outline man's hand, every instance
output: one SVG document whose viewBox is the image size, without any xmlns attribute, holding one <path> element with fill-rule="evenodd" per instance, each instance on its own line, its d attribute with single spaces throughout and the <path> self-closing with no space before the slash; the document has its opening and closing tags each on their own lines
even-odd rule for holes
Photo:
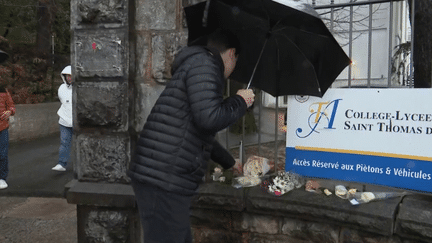
<svg viewBox="0 0 432 243">
<path fill-rule="evenodd" d="M 245 101 L 247 105 L 247 109 L 248 108 L 254 103 L 254 98 L 255 96 L 252 90 L 253 89 L 240 89 L 237 91 L 237 95 L 240 95 Z"/>
<path fill-rule="evenodd" d="M 11 113 L 11 111 L 4 111 L 2 115 L 0 116 L 0 120 L 6 120 L 10 117 Z"/>
</svg>

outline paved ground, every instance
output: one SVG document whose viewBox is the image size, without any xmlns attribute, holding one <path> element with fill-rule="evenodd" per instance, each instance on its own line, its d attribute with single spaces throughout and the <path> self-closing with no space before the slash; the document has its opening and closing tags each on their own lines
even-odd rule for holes
<svg viewBox="0 0 432 243">
<path fill-rule="evenodd" d="M 15 143 L 10 145 L 9 154 L 9 176 L 7 180 L 9 185 L 8 189 L 0 191 L 0 196 L 53 197 L 64 197 L 64 185 L 73 179 L 73 167 L 71 163 L 69 164 L 66 172 L 60 172 L 52 171 L 51 168 L 57 164 L 59 144 L 60 140 L 59 135 L 55 134 L 54 136 L 47 137 L 28 142 Z"/>
<path fill-rule="evenodd" d="M 76 218 L 76 205 L 67 204 L 66 200 L 61 198 L 15 197 L 0 197 L 0 242 L 5 243 L 77 243 Z"/>
<path fill-rule="evenodd" d="M 58 157 L 59 137 L 56 133 L 56 135 L 28 142 L 24 142 L 11 144 L 9 154 L 9 176 L 7 181 L 9 186 L 6 190 L 0 190 L 0 242 L 3 243 L 61 243 L 77 242 L 76 225 L 76 205 L 72 205 L 67 203 L 64 197 L 64 186 L 74 178 L 72 164 L 69 164 L 66 172 L 55 172 L 50 169 L 56 165 Z"/>
</svg>

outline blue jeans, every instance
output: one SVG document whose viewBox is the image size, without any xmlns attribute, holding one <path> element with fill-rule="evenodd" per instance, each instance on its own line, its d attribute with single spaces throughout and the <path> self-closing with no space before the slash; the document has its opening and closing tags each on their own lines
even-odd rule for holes
<svg viewBox="0 0 432 243">
<path fill-rule="evenodd" d="M 72 142 L 73 128 L 71 127 L 67 127 L 60 125 L 60 139 L 59 156 L 59 160 L 58 164 L 66 168 L 67 164 L 70 159 L 71 148 Z"/>
<path fill-rule="evenodd" d="M 6 130 L 0 131 L 0 179 L 6 180 L 8 175 L 9 170 L 8 163 L 8 158 L 9 138 L 9 134 L 8 129 L 4 129 Z"/>
</svg>

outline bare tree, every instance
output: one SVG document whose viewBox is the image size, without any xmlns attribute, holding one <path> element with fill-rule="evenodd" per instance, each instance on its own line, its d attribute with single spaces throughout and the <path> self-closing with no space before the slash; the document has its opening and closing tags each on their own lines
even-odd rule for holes
<svg viewBox="0 0 432 243">
<path fill-rule="evenodd" d="M 51 42 L 52 28 L 55 18 L 56 9 L 54 0 L 38 0 L 37 11 L 37 26 L 36 49 L 37 52 L 42 58 L 46 58 L 50 52 L 51 46 Z"/>
<path fill-rule="evenodd" d="M 365 31 L 370 27 L 368 26 L 369 20 L 369 6 L 342 6 L 336 7 L 332 9 L 328 8 L 324 9 L 318 9 L 317 11 L 323 21 L 327 26 L 334 36 L 337 36 L 341 46 L 345 46 L 349 44 L 350 40 L 350 31 L 352 32 L 351 41 L 354 41 L 366 33 Z M 374 4 L 372 10 L 372 20 L 374 28 L 379 28 L 383 26 L 377 25 L 375 23 L 379 18 L 379 13 L 388 9 L 381 4 Z M 332 1 L 328 0 L 306 0 L 310 4 L 314 4 L 317 6 L 323 5 L 327 5 Z"/>
</svg>

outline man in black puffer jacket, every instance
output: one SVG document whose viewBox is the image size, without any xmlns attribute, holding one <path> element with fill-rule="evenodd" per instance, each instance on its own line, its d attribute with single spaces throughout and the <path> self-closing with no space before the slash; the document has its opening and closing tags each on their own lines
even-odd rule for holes
<svg viewBox="0 0 432 243">
<path fill-rule="evenodd" d="M 146 122 L 137 142 L 136 150 L 128 171 L 136 197 L 144 232 L 144 242 L 168 242 L 192 242 L 189 218 L 189 211 L 192 197 L 196 192 L 203 179 L 207 166 L 207 162 L 210 158 L 227 169 L 234 165 L 234 159 L 215 139 L 215 134 L 238 120 L 254 102 L 254 93 L 250 90 L 239 90 L 235 96 L 223 100 L 224 81 L 232 72 L 235 66 L 240 48 L 237 38 L 229 32 L 219 30 L 208 37 L 207 46 L 192 46 L 184 48 L 175 58 L 172 68 L 173 77 L 156 102 Z"/>
</svg>

